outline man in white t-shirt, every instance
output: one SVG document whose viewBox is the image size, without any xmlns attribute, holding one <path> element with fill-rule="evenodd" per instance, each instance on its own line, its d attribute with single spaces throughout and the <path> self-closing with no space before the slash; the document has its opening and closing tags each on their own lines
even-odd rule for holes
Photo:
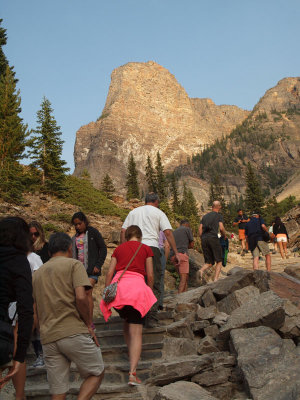
<svg viewBox="0 0 300 400">
<path fill-rule="evenodd" d="M 158 208 L 159 204 L 159 199 L 157 194 L 153 193 L 146 194 L 145 205 L 132 210 L 128 215 L 123 224 L 121 232 L 121 243 L 125 242 L 125 232 L 128 227 L 132 225 L 136 225 L 140 227 L 143 235 L 142 239 L 142 243 L 151 247 L 154 255 L 153 259 L 154 277 L 154 282 L 153 291 L 157 299 L 159 299 L 161 290 L 160 288 L 161 266 L 159 244 L 158 245 L 160 229 L 163 231 L 178 261 L 180 256 L 177 250 L 176 244 L 173 235 L 171 225 L 166 215 Z M 156 314 L 158 309 L 158 301 L 152 308 L 146 321 L 147 327 L 155 326 L 157 322 Z"/>
</svg>

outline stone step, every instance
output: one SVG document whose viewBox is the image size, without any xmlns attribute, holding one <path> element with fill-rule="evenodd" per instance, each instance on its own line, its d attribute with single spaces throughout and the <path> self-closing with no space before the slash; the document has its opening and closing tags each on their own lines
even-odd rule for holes
<svg viewBox="0 0 300 400">
<path fill-rule="evenodd" d="M 105 366 L 105 373 L 103 381 L 103 384 L 113 384 L 117 382 L 126 384 L 127 383 L 129 367 L 129 362 L 111 362 Z M 27 376 L 26 381 L 28 385 L 47 383 L 46 367 L 42 368 L 27 368 Z M 146 381 L 150 377 L 150 373 L 152 362 L 148 361 L 140 361 L 137 368 L 137 373 L 139 377 L 142 381 Z M 81 382 L 81 378 L 75 364 L 71 363 L 70 374 L 70 382 Z"/>
<path fill-rule="evenodd" d="M 99 343 L 101 347 L 107 345 L 116 345 L 120 344 L 121 345 L 125 343 L 124 340 L 123 330 L 110 330 L 98 331 L 97 329 L 96 333 Z M 143 329 L 143 342 L 144 344 L 156 342 L 161 341 L 165 332 L 166 332 L 166 328 L 162 326 L 163 327 L 159 327 L 148 329 Z"/>
<path fill-rule="evenodd" d="M 127 384 L 120 384 L 108 385 L 102 384 L 95 395 L 93 397 L 94 400 L 114 399 L 117 400 L 129 399 L 136 400 L 142 400 L 143 398 L 138 387 L 131 387 Z M 51 396 L 49 392 L 49 387 L 47 383 L 42 384 L 26 385 L 25 390 L 25 395 L 27 399 L 42 400 L 51 400 Z M 71 382 L 69 391 L 67 396 L 67 400 L 76 400 L 79 392 L 80 382 Z"/>
</svg>

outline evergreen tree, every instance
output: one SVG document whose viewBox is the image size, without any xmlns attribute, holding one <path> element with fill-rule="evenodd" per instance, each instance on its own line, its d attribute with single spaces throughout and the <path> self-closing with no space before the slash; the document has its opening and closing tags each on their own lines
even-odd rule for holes
<svg viewBox="0 0 300 400">
<path fill-rule="evenodd" d="M 107 197 L 110 199 L 111 199 L 114 192 L 115 192 L 115 188 L 112 180 L 108 174 L 106 174 L 103 179 L 101 189 L 105 192 Z"/>
<path fill-rule="evenodd" d="M 133 198 L 138 198 L 139 196 L 138 177 L 138 173 L 136 168 L 136 164 L 132 153 L 132 151 L 129 156 L 128 164 L 127 169 L 127 177 L 126 181 L 127 193 L 127 199 L 129 200 Z"/>
<path fill-rule="evenodd" d="M 161 157 L 159 152 L 158 150 L 157 155 L 155 167 L 156 178 L 157 188 L 157 194 L 158 194 L 161 201 L 165 200 L 167 196 L 166 186 L 166 179 L 164 173 L 164 168 L 161 161 Z"/>
<path fill-rule="evenodd" d="M 6 29 L 5 29 L 2 27 L 1 26 L 3 20 L 1 18 L 0 20 L 0 77 L 6 73 L 6 69 L 8 65 L 8 62 L 4 53 L 2 47 L 6 45 L 7 41 Z"/>
<path fill-rule="evenodd" d="M 146 179 L 148 186 L 148 192 L 154 192 L 156 193 L 157 188 L 156 175 L 152 165 L 152 164 L 149 154 L 147 158 L 146 173 Z"/>
<path fill-rule="evenodd" d="M 183 191 L 181 205 L 180 210 L 182 215 L 187 218 L 189 219 L 193 216 L 198 218 L 198 209 L 197 205 L 196 200 L 191 189 L 187 187 L 186 183 L 184 183 L 183 187 Z"/>
<path fill-rule="evenodd" d="M 5 73 L 1 76 L 0 83 L 0 184 L 1 194 L 3 198 L 17 202 L 21 200 L 23 188 L 22 181 L 23 170 L 18 161 L 22 158 L 25 149 L 27 133 L 27 128 L 23 123 L 19 115 L 21 108 L 20 109 L 21 100 L 19 91 L 16 91 L 16 82 L 14 78 L 14 74 L 7 64 Z"/>
<path fill-rule="evenodd" d="M 66 163 L 65 161 L 61 159 L 63 142 L 61 139 L 61 130 L 52 114 L 53 112 L 50 101 L 44 97 L 41 104 L 41 108 L 37 113 L 37 128 L 31 132 L 34 134 L 30 141 L 31 148 L 29 154 L 33 161 L 31 165 L 40 171 L 42 190 L 45 192 L 58 195 L 62 194 L 65 187 L 65 183 L 66 173 L 69 169 L 65 167 Z"/>
<path fill-rule="evenodd" d="M 212 206 L 213 202 L 214 201 L 216 196 L 215 197 L 215 192 L 213 183 L 211 181 L 209 189 L 209 195 L 208 206 Z"/>
<path fill-rule="evenodd" d="M 253 166 L 249 163 L 247 164 L 246 177 L 246 185 L 247 183 L 246 191 L 246 195 L 245 204 L 248 211 L 250 212 L 255 210 L 256 211 L 261 212 L 262 209 L 264 204 L 262 192 L 260 183 L 258 178 L 254 171 Z"/>
<path fill-rule="evenodd" d="M 172 197 L 172 208 L 174 213 L 179 214 L 180 212 L 180 205 L 177 180 L 175 173 L 173 173 L 171 174 L 170 183 L 170 193 Z"/>
<path fill-rule="evenodd" d="M 277 201 L 276 196 L 272 196 L 266 203 L 266 207 L 264 211 L 264 216 L 267 224 L 270 225 L 275 218 L 277 216 L 281 216 L 281 213 L 280 206 Z"/>
</svg>

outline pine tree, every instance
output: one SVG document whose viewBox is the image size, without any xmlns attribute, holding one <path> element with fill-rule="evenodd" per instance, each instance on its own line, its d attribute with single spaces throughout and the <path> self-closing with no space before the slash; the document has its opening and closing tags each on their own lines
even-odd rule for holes
<svg viewBox="0 0 300 400">
<path fill-rule="evenodd" d="M 165 200 L 167 196 L 166 189 L 166 179 L 164 173 L 164 168 L 161 161 L 161 157 L 159 152 L 158 150 L 157 155 L 155 167 L 156 179 L 157 187 L 157 191 L 156 191 L 161 201 Z"/>
<path fill-rule="evenodd" d="M 156 175 L 152 165 L 152 164 L 149 154 L 147 158 L 146 173 L 146 179 L 148 186 L 148 192 L 154 192 L 156 193 L 157 188 Z"/>
<path fill-rule="evenodd" d="M 6 69 L 8 65 L 8 62 L 2 48 L 4 46 L 7 44 L 7 40 L 6 29 L 0 26 L 0 77 L 6 73 Z M 0 25 L 1 25 L 3 20 L 1 18 L 0 21 Z"/>
<path fill-rule="evenodd" d="M 127 176 L 126 180 L 127 194 L 127 199 L 129 200 L 133 198 L 138 198 L 139 196 L 138 177 L 138 173 L 136 168 L 136 164 L 132 153 L 132 151 L 129 156 L 128 164 L 127 169 Z"/>
<path fill-rule="evenodd" d="M 66 163 L 65 161 L 61 159 L 63 142 L 61 139 L 61 131 L 53 115 L 53 110 L 50 101 L 44 97 L 41 104 L 41 108 L 37 113 L 37 128 L 31 132 L 34 134 L 30 141 L 31 148 L 29 154 L 33 161 L 31 165 L 39 170 L 41 175 L 41 183 L 43 191 L 52 194 L 61 195 L 65 187 L 66 172 L 70 169 L 65 167 Z"/>
<path fill-rule="evenodd" d="M 246 185 L 247 183 L 246 192 L 246 196 L 245 203 L 246 207 L 249 212 L 254 211 L 261 212 L 264 204 L 262 192 L 260 183 L 258 178 L 254 171 L 253 166 L 249 163 L 247 164 L 246 177 Z"/>
<path fill-rule="evenodd" d="M 170 181 L 170 193 L 172 197 L 172 208 L 174 213 L 179 214 L 180 212 L 180 205 L 177 180 L 175 173 L 172 173 Z"/>
<path fill-rule="evenodd" d="M 5 74 L 1 75 L 0 84 L 0 184 L 1 194 L 3 198 L 17 202 L 21 200 L 23 188 L 22 179 L 23 172 L 21 167 L 19 161 L 23 156 L 26 144 L 27 128 L 23 123 L 19 115 L 21 108 L 20 109 L 21 100 L 19 91 L 16 91 L 16 82 L 14 78 L 14 74 L 7 64 Z"/>
<path fill-rule="evenodd" d="M 105 192 L 107 197 L 110 199 L 111 199 L 114 192 L 115 192 L 115 188 L 112 180 L 108 174 L 106 174 L 103 179 L 102 181 L 101 190 Z"/>
</svg>

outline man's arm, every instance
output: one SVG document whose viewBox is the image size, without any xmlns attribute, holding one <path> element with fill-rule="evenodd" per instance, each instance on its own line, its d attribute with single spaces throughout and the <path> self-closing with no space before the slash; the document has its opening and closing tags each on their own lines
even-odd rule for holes
<svg viewBox="0 0 300 400">
<path fill-rule="evenodd" d="M 122 228 L 120 234 L 120 244 L 124 243 L 126 241 L 125 237 L 125 233 L 126 229 Z"/>
<path fill-rule="evenodd" d="M 92 317 L 90 311 L 88 297 L 86 293 L 86 290 L 84 286 L 79 286 L 75 288 L 75 304 L 81 318 L 86 325 L 91 336 L 95 343 L 99 348 L 99 344 L 93 328 L 92 327 Z"/>
<path fill-rule="evenodd" d="M 189 242 L 188 248 L 191 249 L 195 248 L 194 247 L 194 241 L 190 241 L 192 242 Z"/>
<path fill-rule="evenodd" d="M 219 222 L 219 227 L 221 234 L 225 239 L 226 237 L 226 232 L 224 226 L 222 222 Z"/>
<path fill-rule="evenodd" d="M 268 232 L 268 228 L 264 225 L 266 224 L 262 224 L 261 226 L 264 231 Z"/>
<path fill-rule="evenodd" d="M 170 246 L 167 240 L 165 240 L 164 243 L 164 251 L 166 260 L 168 260 L 169 255 L 170 251 Z"/>
<path fill-rule="evenodd" d="M 172 230 L 171 229 L 167 229 L 163 231 L 166 237 L 169 244 L 173 250 L 173 251 L 178 262 L 180 261 L 179 259 L 179 255 L 175 241 Z"/>
<path fill-rule="evenodd" d="M 200 224 L 199 229 L 199 234 L 200 238 L 201 238 L 203 231 L 203 226 L 204 225 Z"/>
</svg>

